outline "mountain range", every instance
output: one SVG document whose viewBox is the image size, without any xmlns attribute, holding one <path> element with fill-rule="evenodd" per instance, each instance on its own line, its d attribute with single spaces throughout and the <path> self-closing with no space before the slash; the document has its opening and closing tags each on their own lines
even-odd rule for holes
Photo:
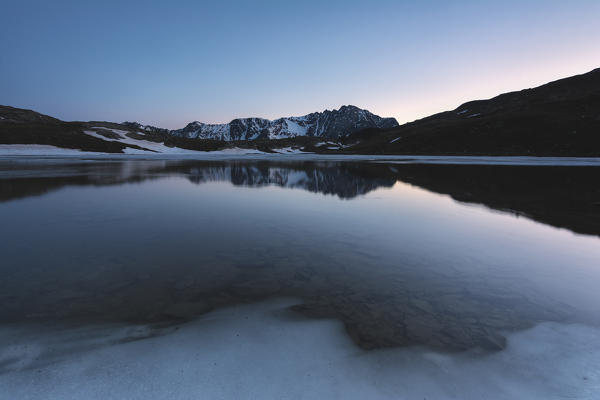
<svg viewBox="0 0 600 400">
<path fill-rule="evenodd" d="M 261 118 L 247 118 L 235 119 L 226 124 L 207 124 L 196 121 L 189 124 L 183 129 L 171 131 L 172 135 L 186 138 L 199 139 L 211 139 L 228 141 L 237 140 L 278 139 L 302 136 L 330 138 L 337 138 L 368 128 L 388 129 L 399 126 L 395 118 L 383 118 L 352 105 L 342 106 L 339 110 L 326 110 L 322 112 L 315 112 L 304 116 L 281 118 L 274 120 L 269 120 Z"/>
<path fill-rule="evenodd" d="M 514 155 L 558 156 L 600 156 L 600 68 L 587 73 L 555 81 L 535 88 L 502 94 L 491 99 L 468 102 L 451 111 L 443 112 L 399 126 L 395 118 L 383 118 L 355 106 L 343 106 L 337 110 L 327 110 L 298 117 L 288 117 L 271 120 L 260 118 L 240 118 L 224 124 L 207 124 L 195 121 L 181 129 L 169 130 L 132 122 L 117 123 L 93 121 L 87 122 L 66 122 L 29 110 L 0 105 L 0 144 L 22 144 L 51 145 L 61 148 L 113 153 L 201 151 L 220 150 L 231 147 L 246 148 L 268 152 L 278 152 L 282 149 L 319 153 L 373 154 Z"/>
</svg>

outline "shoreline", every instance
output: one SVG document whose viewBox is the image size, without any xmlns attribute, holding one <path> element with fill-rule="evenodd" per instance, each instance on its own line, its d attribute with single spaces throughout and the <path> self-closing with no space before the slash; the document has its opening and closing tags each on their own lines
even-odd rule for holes
<svg viewBox="0 0 600 400">
<path fill-rule="evenodd" d="M 344 154 L 324 154 L 299 152 L 295 153 L 268 153 L 251 150 L 247 152 L 239 151 L 245 149 L 231 149 L 232 151 L 197 152 L 193 154 L 187 153 L 126 154 L 87 152 L 76 150 L 57 148 L 66 152 L 51 153 L 53 152 L 43 153 L 32 152 L 14 153 L 2 151 L 4 147 L 0 145 L 0 160 L 54 160 L 58 159 L 75 160 L 143 160 L 213 160 L 284 161 L 327 161 L 342 162 L 351 161 L 374 162 L 420 164 L 475 165 L 510 165 L 533 166 L 589 166 L 600 167 L 600 157 L 565 157 L 543 156 L 481 156 L 477 155 L 469 156 L 413 155 L 366 155 Z"/>
</svg>

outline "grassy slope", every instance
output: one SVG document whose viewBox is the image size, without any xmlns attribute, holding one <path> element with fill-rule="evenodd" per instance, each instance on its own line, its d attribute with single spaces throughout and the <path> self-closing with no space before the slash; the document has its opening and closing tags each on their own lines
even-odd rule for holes
<svg viewBox="0 0 600 400">
<path fill-rule="evenodd" d="M 387 154 L 524 155 L 567 156 L 600 156 L 600 68 L 589 73 L 556 81 L 536 88 L 503 94 L 492 99 L 468 102 L 462 105 L 455 110 L 441 113 L 374 135 L 348 151 L 354 153 Z"/>
</svg>

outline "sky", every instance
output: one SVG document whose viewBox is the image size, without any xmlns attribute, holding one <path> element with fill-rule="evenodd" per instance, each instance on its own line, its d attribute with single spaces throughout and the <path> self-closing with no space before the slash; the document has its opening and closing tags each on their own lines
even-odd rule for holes
<svg viewBox="0 0 600 400">
<path fill-rule="evenodd" d="M 239 117 L 277 118 L 337 108 L 350 103 L 382 116 L 392 116 L 402 123 L 456 107 L 469 100 L 492 97 L 503 92 L 536 86 L 556 79 L 590 71 L 600 65 L 600 0 L 412 1 L 336 1 L 100 1 L 21 1 L 3 2 L 0 14 L 0 104 L 31 109 L 66 120 L 136 121 L 175 130 L 194 120 L 210 123 L 223 123 Z"/>
</svg>

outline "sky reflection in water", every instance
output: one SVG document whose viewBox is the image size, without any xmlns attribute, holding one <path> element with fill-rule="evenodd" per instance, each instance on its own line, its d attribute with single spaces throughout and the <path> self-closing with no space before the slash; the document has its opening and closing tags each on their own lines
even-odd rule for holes
<svg viewBox="0 0 600 400">
<path fill-rule="evenodd" d="M 505 175 L 520 176 L 513 169 L 533 167 L 495 167 L 482 172 L 479 166 L 454 167 L 454 176 L 469 177 L 472 187 L 459 193 L 447 192 L 454 197 L 469 196 L 469 204 L 455 202 L 440 186 L 448 181 L 449 166 L 409 166 L 357 163 L 257 163 L 133 161 L 2 167 L 0 217 L 3 222 L 0 250 L 3 255 L 0 318 L 4 321 L 67 321 L 71 322 L 128 321 L 159 324 L 181 322 L 221 306 L 257 301 L 271 297 L 296 297 L 304 302 L 291 308 L 309 317 L 331 317 L 342 321 L 353 342 L 366 349 L 419 343 L 453 351 L 478 346 L 495 350 L 504 347 L 504 332 L 529 328 L 542 321 L 597 323 L 600 241 L 597 235 L 580 235 L 517 215 L 523 213 L 579 231 L 594 231 L 585 207 L 575 216 L 565 199 L 544 200 L 546 175 L 576 183 L 598 175 L 595 168 L 537 168 L 538 179 L 529 182 L 540 195 L 509 211 L 492 211 L 489 207 L 503 208 L 476 179 L 482 174 L 486 185 L 504 188 Z M 585 193 L 572 191 L 572 198 L 587 198 Z M 505 191 L 506 198 L 527 196 Z"/>
</svg>

